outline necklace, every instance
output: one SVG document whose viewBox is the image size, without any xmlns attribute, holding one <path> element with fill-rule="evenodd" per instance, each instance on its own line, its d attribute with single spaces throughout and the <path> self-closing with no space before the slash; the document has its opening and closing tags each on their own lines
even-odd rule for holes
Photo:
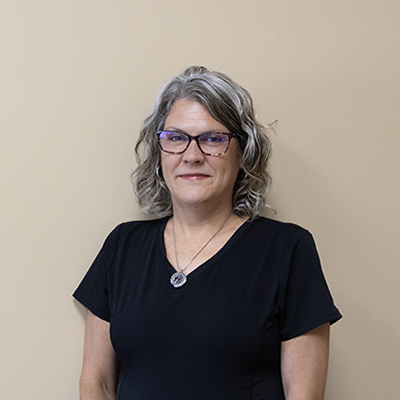
<svg viewBox="0 0 400 400">
<path fill-rule="evenodd" d="M 232 215 L 233 211 L 232 212 L 216 232 L 201 248 L 192 258 L 186 266 L 182 269 L 179 267 L 176 244 L 174 224 L 174 220 L 172 220 L 172 227 L 174 246 L 176 262 L 177 267 L 178 271 L 173 274 L 170 279 L 170 282 L 173 287 L 178 288 L 184 285 L 187 280 L 187 276 L 184 272 L 191 264 L 194 260 L 204 249 L 214 238 L 222 229 L 228 221 Z"/>
</svg>

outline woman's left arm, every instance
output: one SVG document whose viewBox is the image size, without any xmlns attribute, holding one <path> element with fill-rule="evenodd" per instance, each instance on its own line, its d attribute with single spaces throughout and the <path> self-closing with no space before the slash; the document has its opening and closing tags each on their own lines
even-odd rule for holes
<svg viewBox="0 0 400 400">
<path fill-rule="evenodd" d="M 330 324 L 326 323 L 304 334 L 281 343 L 281 367 L 284 391 L 286 400 L 324 400 L 324 395 L 327 375 L 329 352 L 329 342 Z"/>
</svg>

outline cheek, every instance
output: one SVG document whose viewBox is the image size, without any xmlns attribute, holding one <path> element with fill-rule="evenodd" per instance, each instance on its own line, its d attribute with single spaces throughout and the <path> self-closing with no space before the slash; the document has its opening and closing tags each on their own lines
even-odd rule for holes
<svg viewBox="0 0 400 400">
<path fill-rule="evenodd" d="M 239 167 L 237 163 L 232 163 L 228 165 L 227 165 L 223 175 L 224 176 L 223 178 L 225 182 L 226 185 L 233 186 L 235 183 L 237 179 L 239 171 Z"/>
<path fill-rule="evenodd" d="M 172 155 L 162 154 L 161 159 L 161 166 L 164 179 L 168 180 L 169 176 L 170 177 L 174 170 L 179 164 L 179 159 L 176 155 Z"/>
</svg>

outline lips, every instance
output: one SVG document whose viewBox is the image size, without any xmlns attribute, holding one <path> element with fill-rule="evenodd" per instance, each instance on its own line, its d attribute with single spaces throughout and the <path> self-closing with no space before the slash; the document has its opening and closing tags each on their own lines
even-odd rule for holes
<svg viewBox="0 0 400 400">
<path fill-rule="evenodd" d="M 190 173 L 186 174 L 182 174 L 178 175 L 178 178 L 181 178 L 186 180 L 193 181 L 203 180 L 210 177 L 210 176 L 206 174 L 196 173 Z"/>
</svg>

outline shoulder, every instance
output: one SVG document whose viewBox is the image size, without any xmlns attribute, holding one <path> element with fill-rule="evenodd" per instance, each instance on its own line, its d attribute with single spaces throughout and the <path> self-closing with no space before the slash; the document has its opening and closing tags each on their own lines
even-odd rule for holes
<svg viewBox="0 0 400 400">
<path fill-rule="evenodd" d="M 117 246 L 121 245 L 125 242 L 141 242 L 149 237 L 156 238 L 160 230 L 167 222 L 168 218 L 160 218 L 162 219 L 144 220 L 140 220 L 123 222 L 118 225 L 110 232 L 105 241 L 105 243 L 111 243 Z"/>
<path fill-rule="evenodd" d="M 260 216 L 259 217 L 252 219 L 248 221 L 251 225 L 253 230 L 258 231 L 256 232 L 267 234 L 273 236 L 280 236 L 278 237 L 289 239 L 296 236 L 311 236 L 310 232 L 304 228 L 294 223 L 284 222 Z"/>
<path fill-rule="evenodd" d="M 142 233 L 146 233 L 154 231 L 158 231 L 163 225 L 165 225 L 169 217 L 165 217 L 165 218 L 145 220 L 141 220 L 129 221 L 123 222 L 116 226 L 111 233 L 116 232 L 120 235 L 138 234 Z"/>
<path fill-rule="evenodd" d="M 237 251 L 244 251 L 248 254 L 256 254 L 261 257 L 267 259 L 275 258 L 279 264 L 283 258 L 289 257 L 301 247 L 306 247 L 314 252 L 315 245 L 313 237 L 307 230 L 300 226 L 292 223 L 283 222 L 263 217 L 257 217 L 245 222 L 238 238 L 240 244 Z"/>
<path fill-rule="evenodd" d="M 316 246 L 312 234 L 306 229 L 294 223 L 283 222 L 263 217 L 259 217 L 250 221 L 250 225 L 248 231 L 249 239 L 257 243 L 261 247 L 274 249 L 274 250 L 283 254 L 289 254 L 299 247 L 305 247 L 313 251 L 314 251 Z"/>
<path fill-rule="evenodd" d="M 124 233 L 126 233 L 138 231 L 138 232 L 145 231 L 157 230 L 163 225 L 165 225 L 169 217 L 165 217 L 165 218 L 145 220 L 140 220 L 130 221 L 124 222 L 118 225 L 115 229 L 119 230 Z"/>
</svg>

